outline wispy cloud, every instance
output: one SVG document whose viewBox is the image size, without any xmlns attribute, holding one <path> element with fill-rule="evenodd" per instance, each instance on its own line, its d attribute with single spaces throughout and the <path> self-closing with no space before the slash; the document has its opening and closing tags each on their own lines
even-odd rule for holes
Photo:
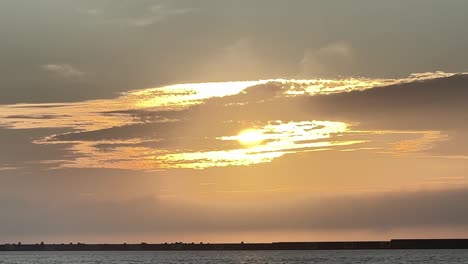
<svg viewBox="0 0 468 264">
<path fill-rule="evenodd" d="M 68 79 L 77 79 L 83 77 L 86 73 L 82 71 L 77 68 L 76 67 L 69 64 L 46 64 L 41 66 L 42 69 L 57 77 Z"/>
<path fill-rule="evenodd" d="M 148 26 L 157 23 L 170 17 L 175 16 L 187 14 L 195 11 L 195 9 L 189 8 L 172 8 L 161 5 L 153 5 L 148 8 L 148 12 L 140 17 L 136 17 L 130 18 L 127 21 L 130 25 L 142 27 Z"/>
<path fill-rule="evenodd" d="M 4 166 L 0 166 L 0 171 L 11 171 L 19 169 L 18 167 Z"/>
<path fill-rule="evenodd" d="M 119 4 L 111 4 L 101 8 L 90 8 L 79 12 L 81 13 L 90 16 L 104 23 L 109 24 L 123 25 L 135 27 L 145 27 L 153 25 L 173 17 L 187 14 L 197 11 L 193 8 L 178 8 L 167 5 L 163 5 L 162 3 L 154 4 L 142 4 L 138 3 L 134 5 L 133 1 L 123 2 Z M 134 12 L 128 12 L 128 9 L 132 9 Z M 127 12 L 122 12 L 124 10 Z"/>
<path fill-rule="evenodd" d="M 301 76 L 320 76 L 334 74 L 339 74 L 341 71 L 337 68 L 345 68 L 349 67 L 354 59 L 354 52 L 353 48 L 350 43 L 342 41 L 344 42 L 337 42 L 331 43 L 325 46 L 318 49 L 310 49 L 306 50 L 303 57 L 300 62 L 300 70 Z"/>
<path fill-rule="evenodd" d="M 416 153 L 421 153 L 430 150 L 434 146 L 436 142 L 441 142 L 445 141 L 449 139 L 447 135 L 442 133 L 438 131 L 430 131 L 425 133 L 419 134 L 419 138 L 404 140 L 400 141 L 393 144 L 392 151 L 399 154 Z"/>
</svg>

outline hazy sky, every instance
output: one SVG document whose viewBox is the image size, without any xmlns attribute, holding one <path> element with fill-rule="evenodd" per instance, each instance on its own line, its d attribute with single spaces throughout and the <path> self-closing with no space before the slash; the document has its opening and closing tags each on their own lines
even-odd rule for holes
<svg viewBox="0 0 468 264">
<path fill-rule="evenodd" d="M 265 0 L 164 0 L 54 0 L 3 0 L 0 6 L 0 242 L 146 242 L 203 241 L 234 242 L 242 241 L 357 240 L 426 237 L 467 237 L 468 217 L 468 73 L 468 2 L 463 0 L 357 1 Z"/>
</svg>

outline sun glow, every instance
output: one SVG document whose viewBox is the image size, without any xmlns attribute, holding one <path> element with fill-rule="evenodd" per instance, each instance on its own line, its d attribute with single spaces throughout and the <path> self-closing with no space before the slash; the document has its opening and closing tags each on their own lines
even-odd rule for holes
<svg viewBox="0 0 468 264">
<path fill-rule="evenodd" d="M 431 148 L 437 142 L 447 140 L 447 135 L 438 131 L 352 131 L 345 122 L 309 120 L 277 120 L 277 116 L 261 115 L 256 119 L 256 107 L 270 107 L 277 103 L 297 103 L 290 98 L 297 96 L 314 96 L 320 94 L 340 93 L 370 89 L 396 84 L 448 77 L 456 74 L 438 72 L 412 75 L 402 79 L 335 79 L 292 80 L 278 79 L 253 81 L 179 84 L 155 88 L 129 91 L 115 98 L 68 103 L 48 103 L 0 105 L 0 129 L 39 129 L 52 128 L 60 134 L 46 134 L 33 140 L 33 144 L 58 144 L 74 158 L 41 161 L 48 168 L 105 168 L 143 170 L 155 170 L 179 168 L 203 169 L 212 167 L 245 166 L 270 162 L 287 154 L 335 150 L 340 151 L 371 150 L 394 155 L 421 153 Z M 211 116 L 211 110 L 226 109 L 230 117 L 227 122 L 223 116 L 215 113 Z M 213 134 L 210 130 L 219 129 L 220 121 L 233 124 Z M 154 129 L 154 133 L 147 134 L 140 131 L 147 128 Z M 236 114 L 236 110 L 251 111 L 251 116 L 242 113 Z M 165 136 L 161 137 L 156 133 L 160 128 Z M 239 132 L 239 126 L 251 128 Z M 375 139 L 380 135 L 385 135 L 385 139 Z M 286 116 L 293 116 L 295 112 L 291 111 Z M 179 129 L 196 127 L 192 134 L 192 129 Z"/>
<path fill-rule="evenodd" d="M 239 139 L 237 139 L 242 145 L 251 146 L 252 146 L 260 144 L 264 139 L 263 135 L 261 131 L 256 129 L 246 129 L 248 130 L 241 131 L 237 138 Z"/>
<path fill-rule="evenodd" d="M 319 151 L 329 150 L 335 148 L 345 148 L 347 146 L 364 143 L 364 140 L 340 140 L 335 136 L 339 134 L 344 133 L 348 130 L 347 123 L 327 121 L 316 121 L 284 122 L 280 120 L 271 121 L 262 127 L 245 130 L 236 135 L 219 137 L 216 139 L 226 141 L 236 141 L 245 146 L 242 148 L 228 148 L 223 150 L 171 153 L 156 157 L 164 168 L 184 168 L 203 169 L 213 167 L 240 166 L 248 166 L 257 164 L 270 162 L 287 154 L 291 154 L 300 152 Z"/>
</svg>

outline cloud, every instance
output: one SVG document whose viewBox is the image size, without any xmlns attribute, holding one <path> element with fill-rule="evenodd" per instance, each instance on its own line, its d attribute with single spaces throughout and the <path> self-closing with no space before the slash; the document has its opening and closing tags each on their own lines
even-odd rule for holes
<svg viewBox="0 0 468 264">
<path fill-rule="evenodd" d="M 71 145 L 69 144 L 57 145 L 38 145 L 31 142 L 36 138 L 41 138 L 54 133 L 65 132 L 62 130 L 47 129 L 17 130 L 12 130 L 5 128 L 0 128 L 0 144 L 2 147 L 2 151 L 0 151 L 0 172 L 3 175 L 18 175 L 20 172 L 11 173 L 14 167 L 17 170 L 38 172 L 43 169 L 49 169 L 51 164 L 45 164 L 41 165 L 40 163 L 44 161 L 57 160 L 65 159 L 70 153 L 65 149 Z"/>
<path fill-rule="evenodd" d="M 154 2 L 143 1 L 139 2 L 129 1 L 121 1 L 117 2 L 111 2 L 106 6 L 99 8 L 92 8 L 84 10 L 80 12 L 100 21 L 103 23 L 108 24 L 124 25 L 134 27 L 147 27 L 164 21 L 172 17 L 184 15 L 197 11 L 193 8 L 178 8 L 161 4 L 163 3 L 154 4 Z"/>
<path fill-rule="evenodd" d="M 188 8 L 178 9 L 168 8 L 161 5 L 154 5 L 149 8 L 149 13 L 140 17 L 133 17 L 127 19 L 127 24 L 138 27 L 144 27 L 152 25 L 164 20 L 168 19 L 170 17 L 182 15 L 190 13 L 195 11 L 195 9 Z"/>
<path fill-rule="evenodd" d="M 423 73 L 400 79 L 278 80 L 175 85 L 127 92 L 114 99 L 88 101 L 51 107 L 46 103 L 42 108 L 38 105 L 12 105 L 2 107 L 0 125 L 10 129 L 31 129 L 48 128 L 61 129 L 66 131 L 34 140 L 39 145 L 64 145 L 67 153 L 75 153 L 65 159 L 50 160 L 43 163 L 53 166 L 80 168 L 108 168 L 150 170 L 177 168 L 204 168 L 224 166 L 247 166 L 270 162 L 284 156 L 313 151 L 364 151 L 398 155 L 460 157 L 467 154 L 463 147 L 467 142 L 462 134 L 468 130 L 465 113 L 468 92 L 465 88 L 468 81 L 467 74 Z M 255 128 L 263 139 L 257 146 L 243 146 L 236 140 L 238 133 L 248 128 Z M 442 151 L 439 146 L 448 143 L 456 132 L 460 146 L 451 144 Z"/>
<path fill-rule="evenodd" d="M 77 79 L 82 78 L 85 74 L 86 73 L 69 64 L 46 64 L 41 66 L 42 69 L 50 73 L 55 76 L 66 79 Z"/>
<path fill-rule="evenodd" d="M 412 75 L 401 79 L 365 79 L 268 80 L 258 81 L 175 85 L 127 92 L 114 98 L 70 103 L 0 105 L 0 143 L 4 151 L 0 152 L 0 176 L 5 184 L 0 186 L 0 207 L 7 217 L 0 217 L 1 237 L 52 236 L 63 234 L 72 237 L 83 235 L 102 237 L 116 233 L 152 235 L 199 232 L 271 232 L 281 230 L 288 232 L 350 231 L 385 232 L 392 235 L 395 230 L 420 228 L 424 230 L 446 229 L 463 229 L 467 227 L 465 176 L 468 138 L 466 123 L 468 78 L 466 74 L 449 74 L 437 72 Z M 239 131 L 253 128 L 261 139 L 258 145 L 239 145 Z M 160 186 L 140 175 L 163 176 L 177 176 L 163 181 Z M 114 177 L 118 173 L 132 175 L 124 180 Z M 199 198 L 207 193 L 221 199 Z M 288 174 L 286 187 L 283 176 Z"/>
<path fill-rule="evenodd" d="M 20 169 L 17 167 L 1 166 L 0 164 L 0 171 L 10 171 Z"/>
<path fill-rule="evenodd" d="M 300 62 L 300 76 L 305 77 L 312 77 L 319 76 L 321 77 L 335 75 L 345 71 L 343 70 L 350 67 L 354 59 L 354 51 L 351 45 L 346 42 L 335 42 L 315 50 L 307 50 Z"/>
<path fill-rule="evenodd" d="M 324 230 L 362 230 L 372 231 L 387 230 L 391 236 L 392 231 L 404 228 L 421 228 L 429 230 L 440 228 L 466 228 L 468 224 L 468 205 L 464 201 L 468 201 L 468 189 L 436 190 L 421 192 L 397 192 L 363 195 L 353 195 L 318 197 L 312 197 L 298 201 L 277 202 L 274 207 L 269 207 L 259 202 L 252 201 L 248 206 L 238 207 L 202 205 L 186 202 L 180 202 L 151 197 L 141 197 L 137 199 L 110 201 L 104 200 L 95 195 L 70 202 L 62 202 L 58 200 L 46 202 L 39 200 L 0 200 L 0 204 L 4 217 L 0 218 L 1 229 L 0 235 L 7 236 L 24 234 L 33 235 L 44 235 L 65 234 L 71 236 L 85 234 L 98 236 L 115 233 L 150 233 L 154 235 L 175 232 L 235 232 L 293 230 L 304 232 Z"/>
<path fill-rule="evenodd" d="M 468 97 L 468 89 L 466 89 L 468 82 L 468 74 L 461 74 L 452 76 L 387 85 L 370 89 L 325 95 L 318 95 L 307 98 L 303 105 L 309 112 L 327 118 L 339 118 L 343 120 L 361 122 L 362 126 L 368 128 L 397 129 L 410 130 L 417 129 L 421 130 L 434 129 L 444 130 L 463 129 L 467 128 L 467 117 L 463 114 L 467 107 L 465 102 Z"/>
<path fill-rule="evenodd" d="M 257 79 L 262 77 L 267 78 L 271 76 L 278 76 L 280 66 L 277 63 L 266 57 L 261 55 L 261 46 L 252 39 L 254 38 L 242 37 L 226 45 L 222 48 L 214 51 L 212 55 L 199 62 L 198 70 L 197 68 L 193 74 L 195 79 L 205 79 L 209 78 L 213 80 L 248 80 Z"/>
</svg>

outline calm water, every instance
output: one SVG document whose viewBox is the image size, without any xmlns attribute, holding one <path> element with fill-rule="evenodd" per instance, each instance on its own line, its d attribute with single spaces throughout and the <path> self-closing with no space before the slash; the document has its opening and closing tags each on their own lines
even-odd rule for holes
<svg viewBox="0 0 468 264">
<path fill-rule="evenodd" d="M 468 250 L 387 250 L 385 251 L 212 251 L 208 252 L 204 251 L 191 252 L 187 251 L 181 252 L 0 252 L 0 263 L 36 264 L 54 264 L 71 263 L 106 264 L 106 263 L 125 264 L 153 263 L 170 264 L 190 263 L 199 264 L 220 264 L 225 263 L 234 264 L 251 263 L 255 264 L 304 263 L 393 263 L 421 263 L 428 264 L 432 263 L 436 264 L 453 263 L 468 263 Z"/>
</svg>

